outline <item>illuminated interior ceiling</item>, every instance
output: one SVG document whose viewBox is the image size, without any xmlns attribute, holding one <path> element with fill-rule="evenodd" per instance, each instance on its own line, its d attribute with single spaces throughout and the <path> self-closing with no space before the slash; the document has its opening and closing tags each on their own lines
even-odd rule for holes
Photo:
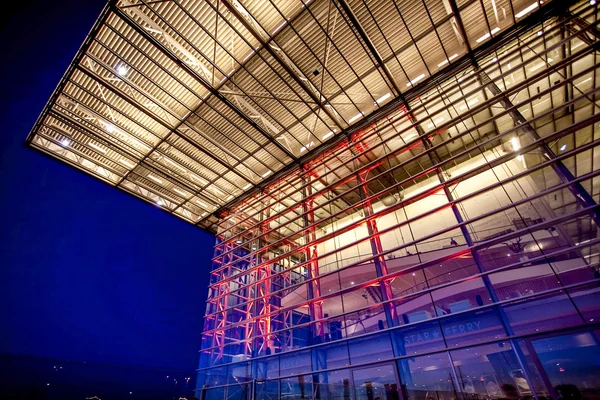
<svg viewBox="0 0 600 400">
<path fill-rule="evenodd" d="M 561 3 L 526 0 L 413 0 L 409 1 L 321 0 L 267 0 L 155 1 L 111 0 L 106 6 L 27 138 L 30 145 L 199 226 L 214 231 L 220 212 L 257 193 L 344 138 L 394 110 L 443 81 L 466 72 L 476 56 L 493 54 L 497 47 L 513 39 L 516 33 L 541 21 L 561 15 Z M 364 162 L 382 156 L 366 152 Z M 346 205 L 358 199 L 341 199 Z M 389 185 L 382 176 L 381 187 Z M 401 177 L 389 175 L 395 181 Z"/>
</svg>

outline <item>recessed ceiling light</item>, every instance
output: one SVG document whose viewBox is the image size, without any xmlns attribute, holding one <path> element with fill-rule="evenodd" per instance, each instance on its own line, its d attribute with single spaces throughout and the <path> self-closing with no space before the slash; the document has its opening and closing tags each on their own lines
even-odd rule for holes
<svg viewBox="0 0 600 400">
<path fill-rule="evenodd" d="M 71 142 L 70 140 L 65 138 L 66 139 L 62 139 L 61 142 L 61 144 L 64 146 L 69 146 Z"/>
<path fill-rule="evenodd" d="M 164 202 L 160 199 L 156 201 L 157 205 L 161 206 L 164 205 Z"/>
<path fill-rule="evenodd" d="M 243 190 L 245 190 L 251 187 L 252 185 L 253 184 L 250 183 L 246 184 L 243 188 Z"/>
<path fill-rule="evenodd" d="M 560 151 L 562 151 L 566 150 L 567 146 L 567 144 L 563 144 L 560 148 Z"/>
<path fill-rule="evenodd" d="M 266 177 L 272 173 L 272 170 L 271 172 L 270 170 L 262 174 L 263 179 L 265 177 Z"/>
<path fill-rule="evenodd" d="M 116 72 L 121 76 L 126 76 L 129 71 L 129 70 L 127 67 L 127 66 L 121 64 L 116 67 Z"/>
</svg>

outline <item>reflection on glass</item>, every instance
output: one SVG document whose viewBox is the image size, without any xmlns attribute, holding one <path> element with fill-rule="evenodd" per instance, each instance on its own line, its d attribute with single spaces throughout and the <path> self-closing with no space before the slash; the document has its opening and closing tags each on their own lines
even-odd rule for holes
<svg viewBox="0 0 600 400">
<path fill-rule="evenodd" d="M 526 380 L 525 375 L 519 364 L 511 345 L 507 341 L 453 351 L 451 353 L 460 388 L 467 399 L 483 398 L 492 399 L 506 398 L 511 399 L 531 397 L 533 393 Z"/>
<path fill-rule="evenodd" d="M 262 381 L 257 380 L 256 385 L 256 400 L 274 400 L 279 399 L 279 384 L 278 380 Z"/>
<path fill-rule="evenodd" d="M 351 400 L 352 383 L 350 376 L 350 372 L 347 370 L 338 370 L 330 372 L 316 375 L 316 381 L 314 382 L 315 398 L 319 398 L 322 400 L 338 400 L 342 399 L 347 400 Z"/>
<path fill-rule="evenodd" d="M 372 400 L 376 399 L 399 400 L 398 386 L 393 364 L 387 364 L 385 365 L 380 365 L 354 370 L 352 374 L 353 375 L 355 390 L 355 400 Z"/>
<path fill-rule="evenodd" d="M 300 375 L 298 376 L 281 379 L 281 398 L 293 400 L 298 399 L 308 399 L 312 398 L 312 375 Z"/>
<path fill-rule="evenodd" d="M 401 375 L 401 380 L 406 390 L 406 396 L 407 400 L 453 400 L 458 399 L 457 390 L 448 357 L 446 353 L 440 353 L 431 355 L 399 360 L 398 365 Z"/>
<path fill-rule="evenodd" d="M 533 340 L 532 344 L 537 356 L 557 395 L 566 399 L 597 399 L 600 395 L 600 345 L 599 339 L 593 332 L 583 332 L 575 334 L 561 336 L 545 339 Z"/>
</svg>

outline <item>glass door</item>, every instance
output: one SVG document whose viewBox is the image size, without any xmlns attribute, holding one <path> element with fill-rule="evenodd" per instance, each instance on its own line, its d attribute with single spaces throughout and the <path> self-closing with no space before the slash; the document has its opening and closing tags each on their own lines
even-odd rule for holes
<svg viewBox="0 0 600 400">
<path fill-rule="evenodd" d="M 352 372 L 354 384 L 355 400 L 400 400 L 399 390 L 400 386 L 397 377 L 394 364 L 389 364 L 384 364 L 368 367 L 354 369 Z"/>
</svg>

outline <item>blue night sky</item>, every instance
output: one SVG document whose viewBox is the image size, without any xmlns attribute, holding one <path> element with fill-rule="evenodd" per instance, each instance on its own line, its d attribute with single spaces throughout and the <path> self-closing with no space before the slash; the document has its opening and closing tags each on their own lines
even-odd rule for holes
<svg viewBox="0 0 600 400">
<path fill-rule="evenodd" d="M 0 130 L 0 354 L 23 355 L 121 365 L 192 370 L 196 369 L 214 236 L 48 156 L 25 146 L 25 139 L 40 112 L 104 5 L 104 0 L 78 1 L 72 0 L 44 1 L 14 1 L 12 11 L 5 10 L 0 17 L 2 43 L 2 100 Z"/>
</svg>

